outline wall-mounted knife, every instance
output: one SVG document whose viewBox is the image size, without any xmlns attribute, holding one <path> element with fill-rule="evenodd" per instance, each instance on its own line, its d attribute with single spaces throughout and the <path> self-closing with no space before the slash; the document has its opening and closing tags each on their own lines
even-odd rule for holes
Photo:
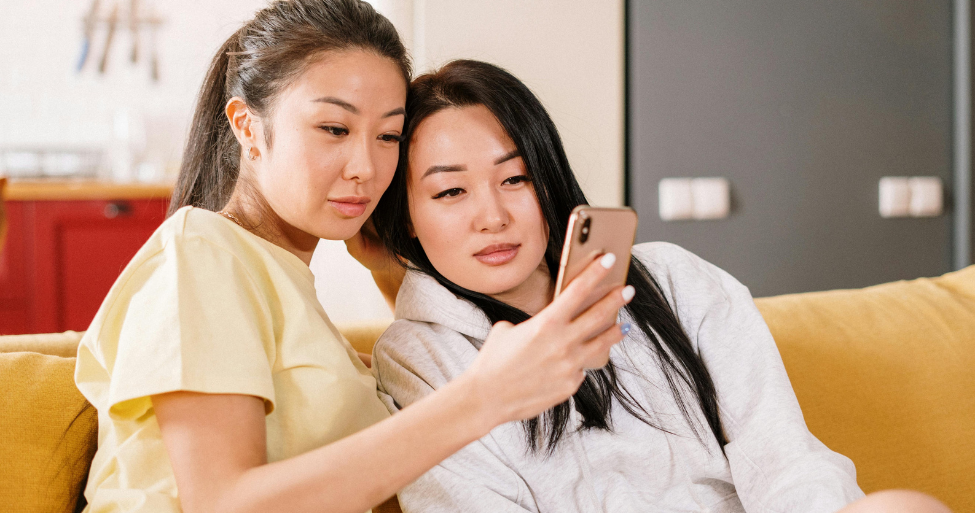
<svg viewBox="0 0 975 513">
<path fill-rule="evenodd" d="M 91 45 L 95 30 L 99 5 L 99 0 L 92 0 L 90 7 L 87 14 L 83 19 L 83 37 L 81 53 L 76 67 L 76 71 L 81 72 L 87 61 Z"/>
<path fill-rule="evenodd" d="M 118 21 L 119 13 L 119 7 L 117 2 L 113 7 L 108 20 L 108 26 L 104 49 L 99 66 L 99 73 L 104 74 L 107 68 L 108 59 L 110 54 L 110 50 Z"/>
</svg>

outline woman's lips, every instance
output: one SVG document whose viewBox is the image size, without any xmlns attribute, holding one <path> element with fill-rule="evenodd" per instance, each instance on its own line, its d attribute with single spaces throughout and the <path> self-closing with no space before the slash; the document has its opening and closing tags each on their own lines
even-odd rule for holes
<svg viewBox="0 0 975 513">
<path fill-rule="evenodd" d="M 365 212 L 367 205 L 370 201 L 370 198 L 366 197 L 361 197 L 352 196 L 348 197 L 337 198 L 328 200 L 328 203 L 340 213 L 344 216 L 352 218 L 360 216 Z"/>
<path fill-rule="evenodd" d="M 486 265 L 496 266 L 505 264 L 511 261 L 517 254 L 521 244 L 495 244 L 486 247 L 474 255 L 475 258 Z"/>
</svg>

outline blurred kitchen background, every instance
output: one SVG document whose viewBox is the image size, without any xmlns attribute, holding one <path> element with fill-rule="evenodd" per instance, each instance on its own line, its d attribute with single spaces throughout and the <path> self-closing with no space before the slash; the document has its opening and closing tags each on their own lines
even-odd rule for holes
<svg viewBox="0 0 975 513">
<path fill-rule="evenodd" d="M 537 93 L 558 125 L 576 174 L 594 205 L 631 205 L 640 215 L 638 241 L 663 240 L 680 244 L 735 275 L 758 296 L 870 285 L 888 281 L 938 275 L 970 264 L 973 250 L 971 158 L 970 17 L 968 0 L 815 0 L 588 0 L 373 0 L 373 5 L 396 24 L 420 73 L 461 56 L 489 61 L 509 69 Z M 10 230 L 0 258 L 0 334 L 84 330 L 120 270 L 163 219 L 197 92 L 214 50 L 266 0 L 4 0 L 0 10 L 0 173 L 10 179 L 4 195 Z M 347 254 L 342 242 L 323 241 L 312 264 L 320 300 L 335 322 L 392 317 L 367 272 Z"/>
</svg>

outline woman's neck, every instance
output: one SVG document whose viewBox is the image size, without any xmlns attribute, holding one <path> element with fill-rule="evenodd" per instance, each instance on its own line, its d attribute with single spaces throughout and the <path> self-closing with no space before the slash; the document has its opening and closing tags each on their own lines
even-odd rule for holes
<svg viewBox="0 0 975 513">
<path fill-rule="evenodd" d="M 292 226 L 281 218 L 266 202 L 254 200 L 235 190 L 223 211 L 229 213 L 239 221 L 241 226 L 256 235 L 286 250 L 301 259 L 306 265 L 310 265 L 311 258 L 319 241 L 317 237 Z"/>
<path fill-rule="evenodd" d="M 546 307 L 552 300 L 554 293 L 554 281 L 551 277 L 547 264 L 544 260 L 521 285 L 504 292 L 491 295 L 492 298 L 519 309 L 533 316 Z"/>
</svg>

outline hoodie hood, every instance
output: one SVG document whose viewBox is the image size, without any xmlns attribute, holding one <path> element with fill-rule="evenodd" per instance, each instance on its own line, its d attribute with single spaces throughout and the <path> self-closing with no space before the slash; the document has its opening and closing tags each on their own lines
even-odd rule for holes
<svg viewBox="0 0 975 513">
<path fill-rule="evenodd" d="M 492 325 L 485 313 L 469 301 L 458 297 L 430 276 L 414 270 L 408 270 L 396 299 L 395 318 L 441 325 L 471 338 L 482 340 L 486 339 Z"/>
</svg>

